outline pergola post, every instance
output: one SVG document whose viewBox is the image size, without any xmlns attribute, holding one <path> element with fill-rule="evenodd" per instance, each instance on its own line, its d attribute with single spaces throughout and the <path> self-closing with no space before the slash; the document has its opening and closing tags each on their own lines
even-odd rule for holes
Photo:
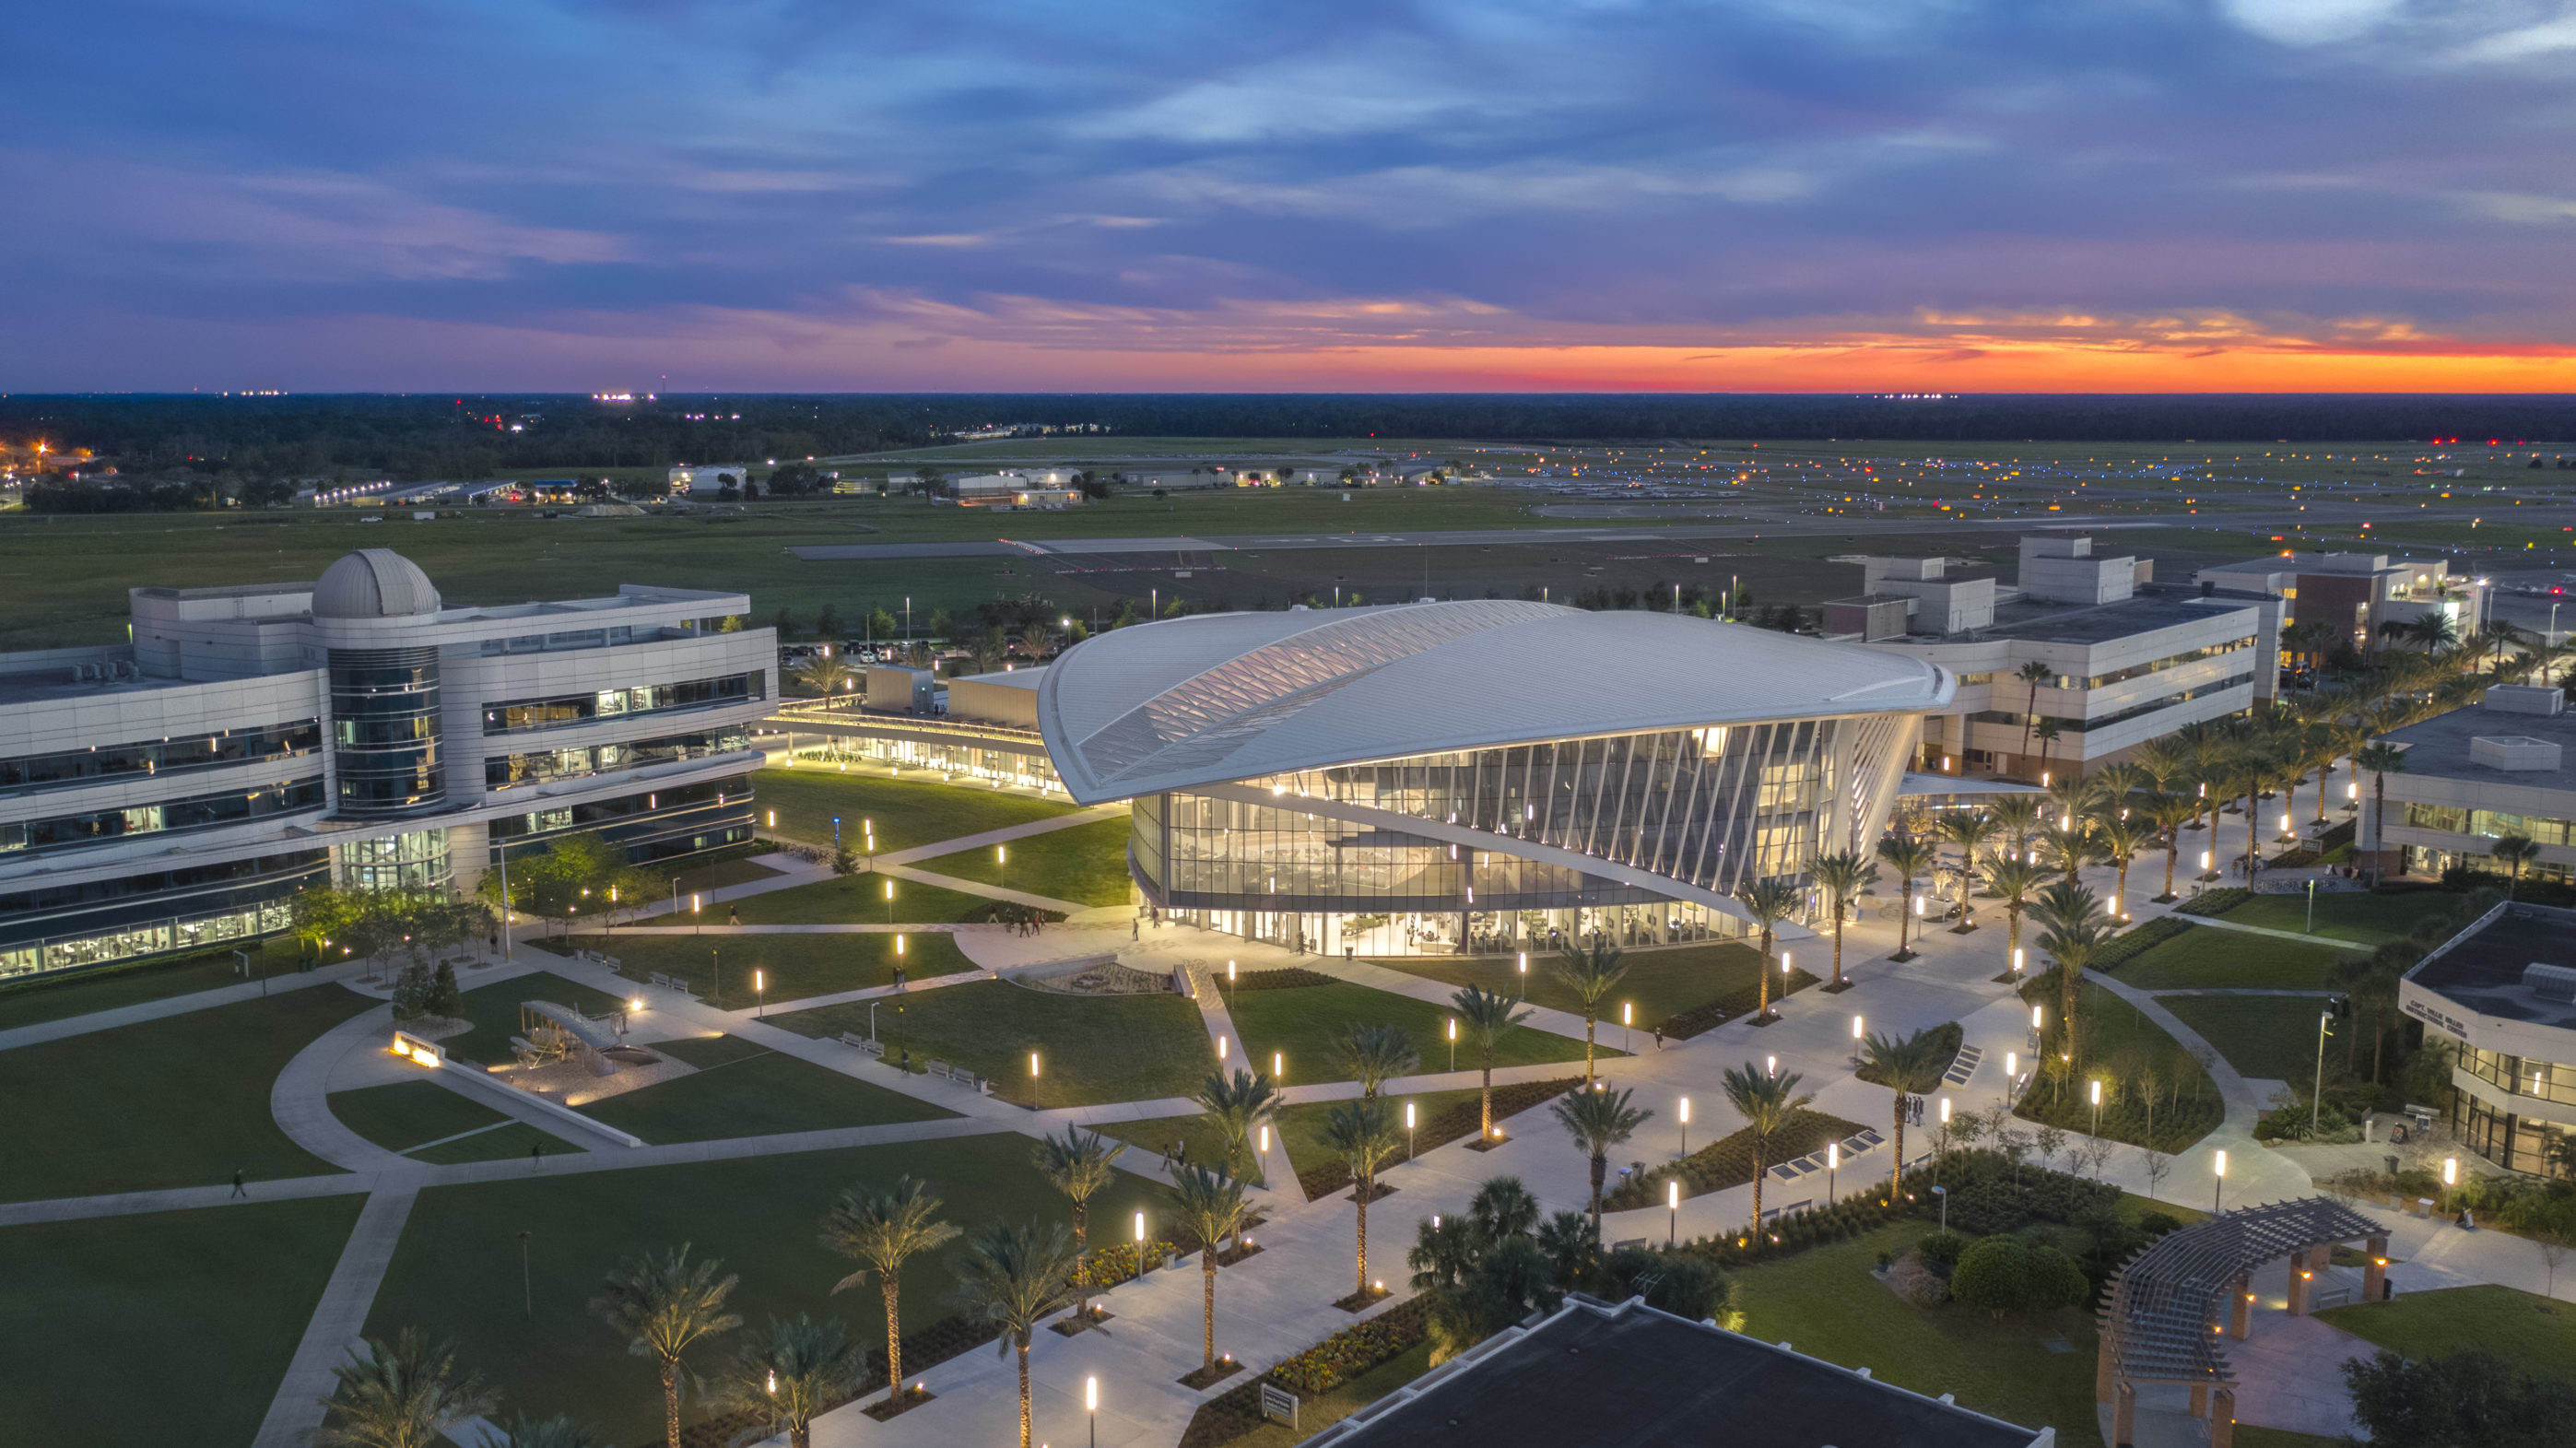
<svg viewBox="0 0 2576 1448">
<path fill-rule="evenodd" d="M 2213 1393 L 2209 1418 L 2208 1437 L 2210 1448 L 2231 1448 L 2236 1396 L 2231 1386 L 2220 1386 Z"/>
<path fill-rule="evenodd" d="M 2232 1308 L 2229 1336 L 2243 1341 L 2250 1333 L 2250 1322 L 2254 1298 L 2251 1274 L 2239 1275 L 2231 1292 Z"/>
<path fill-rule="evenodd" d="M 2210 1387 L 2206 1381 L 2192 1383 L 2189 1389 L 2189 1413 L 2196 1418 L 2206 1416 L 2209 1406 Z"/>
<path fill-rule="evenodd" d="M 2120 1382 L 2113 1410 L 2113 1448 L 2134 1448 L 2137 1394 L 2134 1384 Z"/>
<path fill-rule="evenodd" d="M 2313 1248 L 2301 1247 L 2290 1253 L 2287 1301 L 2287 1312 L 2294 1317 L 2307 1315 L 2313 1276 L 2311 1265 Z"/>
<path fill-rule="evenodd" d="M 2116 1373 L 2114 1339 L 2108 1331 L 2099 1336 L 2097 1352 L 2096 1396 L 2098 1404 L 2108 1404 L 2114 1401 Z"/>
<path fill-rule="evenodd" d="M 2363 1299 L 2366 1303 L 2381 1301 L 2385 1291 L 2389 1245 L 2389 1237 L 2383 1233 L 2366 1239 L 2365 1246 L 2367 1261 L 2364 1272 Z"/>
</svg>

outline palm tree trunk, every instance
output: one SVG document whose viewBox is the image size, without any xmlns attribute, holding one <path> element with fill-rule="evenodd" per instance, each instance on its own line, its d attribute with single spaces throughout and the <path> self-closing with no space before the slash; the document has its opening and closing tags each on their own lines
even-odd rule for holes
<svg viewBox="0 0 2576 1448">
<path fill-rule="evenodd" d="M 881 1285 L 887 1320 L 887 1352 L 889 1368 L 889 1406 L 901 1398 L 901 1338 L 899 1320 L 899 1280 L 892 1275 L 880 1273 Z"/>
<path fill-rule="evenodd" d="M 1483 1050 L 1482 1081 L 1480 1092 L 1480 1140 L 1490 1141 L 1492 1137 L 1491 1088 L 1492 1052 L 1490 1046 Z"/>
<path fill-rule="evenodd" d="M 1215 1247 L 1212 1242 L 1203 1244 L 1202 1254 L 1203 1276 L 1203 1372 L 1212 1372 L 1215 1358 L 1213 1346 L 1213 1322 L 1216 1282 Z"/>
<path fill-rule="evenodd" d="M 811 1427 L 809 1423 L 791 1428 L 789 1435 L 790 1448 L 812 1448 Z"/>
<path fill-rule="evenodd" d="M 1594 1081 L 1595 1025 L 1595 1008 L 1587 1003 L 1585 1018 L 1586 1031 L 1585 1076 L 1585 1085 L 1588 1090 Z"/>
<path fill-rule="evenodd" d="M 1762 933 L 1762 943 L 1757 970 L 1757 1020 L 1768 1014 L 1768 984 L 1773 936 L 1772 932 L 1767 926 Z"/>
<path fill-rule="evenodd" d="M 1019 1448 L 1030 1448 L 1032 1436 L 1032 1412 L 1029 1365 L 1030 1344 L 1028 1335 L 1024 1332 L 1016 1336 L 1019 1410 Z"/>
<path fill-rule="evenodd" d="M 667 1359 L 662 1366 L 662 1384 L 665 1398 L 667 1442 L 668 1448 L 681 1448 L 679 1412 L 679 1365 L 677 1359 Z"/>
<path fill-rule="evenodd" d="M 1891 1202 L 1898 1200 L 1901 1195 L 1901 1183 L 1904 1160 L 1903 1154 L 1906 1093 L 1900 1089 L 1897 1093 L 1896 1103 L 1892 1114 L 1894 1158 L 1891 1185 Z"/>
<path fill-rule="evenodd" d="M 1355 1296 L 1365 1294 L 1368 1288 L 1368 1243 L 1366 1222 L 1369 1200 L 1373 1193 L 1373 1179 L 1362 1179 L 1354 1196 L 1357 1211 L 1356 1250 L 1356 1277 Z"/>
<path fill-rule="evenodd" d="M 2374 789 L 2374 815 L 2373 848 L 2375 856 L 2384 856 L 2385 773 L 2375 774 Z M 2372 872 L 2372 892 L 2377 893 L 2384 878 L 2384 859 L 2376 860 Z"/>
<path fill-rule="evenodd" d="M 1601 1225 L 1603 1189 L 1606 1181 L 1606 1154 L 1595 1152 L 1589 1159 L 1591 1193 L 1590 1206 L 1593 1227 L 1597 1241 Z"/>
<path fill-rule="evenodd" d="M 1911 875 L 1904 878 L 1900 908 L 1900 935 L 1898 957 L 1906 955 L 1908 927 L 1910 923 L 1913 892 L 1913 881 Z"/>
<path fill-rule="evenodd" d="M 2124 856 L 2117 861 L 2114 907 L 2113 913 L 2115 917 L 2124 919 L 2126 915 L 2125 902 L 2126 877 L 2130 864 L 2129 857 Z"/>
<path fill-rule="evenodd" d="M 2167 858 L 2162 895 L 2169 900 L 2175 896 L 2174 877 L 2180 851 L 2178 830 L 2169 835 Z"/>
<path fill-rule="evenodd" d="M 1834 980 L 1837 987 L 1843 985 L 1843 923 L 1840 904 L 1838 902 L 1834 924 Z"/>
<path fill-rule="evenodd" d="M 1767 1134 L 1757 1132 L 1754 1137 L 1754 1159 L 1752 1221 L 1750 1231 L 1759 1233 L 1762 1216 L 1762 1203 L 1764 1179 L 1767 1172 Z"/>
<path fill-rule="evenodd" d="M 1073 1204 L 1074 1227 L 1077 1243 L 1077 1259 L 1073 1281 L 1082 1294 L 1078 1309 L 1081 1316 L 1088 1318 L 1090 1307 L 1087 1292 L 1088 1284 L 1087 1227 L 1087 1201 L 1078 1199 Z"/>
</svg>

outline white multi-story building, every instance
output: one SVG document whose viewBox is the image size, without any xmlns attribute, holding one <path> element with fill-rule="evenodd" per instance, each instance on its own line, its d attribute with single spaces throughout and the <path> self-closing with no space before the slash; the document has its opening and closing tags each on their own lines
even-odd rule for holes
<svg viewBox="0 0 2576 1448">
<path fill-rule="evenodd" d="M 752 728 L 774 695 L 774 631 L 741 627 L 749 600 L 741 594 L 626 586 L 615 597 L 489 607 L 446 607 L 422 570 L 388 549 L 363 549 L 334 562 L 318 582 L 131 590 L 131 644 L 0 655 L 0 976 L 69 969 L 264 935 L 285 927 L 289 896 L 316 881 L 368 888 L 469 889 L 505 849 L 514 857 L 568 833 L 599 830 L 638 864 L 720 847 L 751 837 Z"/>
<path fill-rule="evenodd" d="M 1956 674 L 1959 688 L 1949 708 L 1924 720 L 1921 768 L 1930 773 L 2017 776 L 2092 771 L 2188 724 L 2240 713 L 2276 696 L 2279 600 L 2215 587 L 2161 588 L 2152 585 L 2152 563 L 2129 556 L 2097 557 L 2085 536 L 2046 536 L 2021 539 L 2018 583 L 2007 587 L 1991 577 L 1952 577 L 1944 559 L 1863 558 L 1865 594 L 1825 605 L 1825 633 L 1940 665 Z M 2022 672 L 2035 663 L 2041 676 L 2034 681 Z"/>
<path fill-rule="evenodd" d="M 2567 715 L 2564 689 L 2546 686 L 2489 686 L 2480 705 L 2448 712 L 2389 733 L 2384 739 L 2403 752 L 2404 768 L 2362 783 L 2362 843 L 2395 852 L 2388 865 L 2434 875 L 2455 866 L 2508 873 L 2491 855 L 2497 840 L 2512 835 L 2535 841 L 2540 853 L 2522 866 L 2524 874 L 2565 879 L 2576 875 L 2576 765 L 2576 716 Z"/>
<path fill-rule="evenodd" d="M 2336 641 L 2367 655 L 2384 647 L 2390 626 L 2413 623 L 2429 614 L 2444 614 L 2456 637 L 2466 638 L 2480 627 L 2487 617 L 2488 580 L 2453 574 L 2446 559 L 2343 553 L 2286 553 L 2200 569 L 2196 580 L 2224 589 L 2258 592 L 2284 600 L 2288 617 L 2297 624 L 2323 623 L 2333 628 Z"/>
</svg>

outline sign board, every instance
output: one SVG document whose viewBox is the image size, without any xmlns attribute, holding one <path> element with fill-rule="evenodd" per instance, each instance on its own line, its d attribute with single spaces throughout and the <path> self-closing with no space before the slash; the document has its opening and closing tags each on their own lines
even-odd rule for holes
<svg viewBox="0 0 2576 1448">
<path fill-rule="evenodd" d="M 1265 1418 L 1282 1419 L 1293 1430 L 1297 1427 L 1298 1397 L 1293 1393 L 1265 1380 L 1260 1385 L 1261 1412 Z"/>
</svg>

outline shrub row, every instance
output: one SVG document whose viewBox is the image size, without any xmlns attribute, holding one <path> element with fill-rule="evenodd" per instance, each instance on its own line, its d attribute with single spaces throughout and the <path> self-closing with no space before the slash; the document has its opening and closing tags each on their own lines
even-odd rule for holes
<svg viewBox="0 0 2576 1448">
<path fill-rule="evenodd" d="M 1402 1354 L 1425 1339 L 1428 1331 L 1427 1299 L 1418 1296 L 1286 1359 L 1263 1376 L 1248 1379 L 1199 1407 L 1180 1440 L 1179 1448 L 1212 1448 L 1245 1435 L 1262 1425 L 1259 1392 L 1265 1380 L 1311 1397 Z M 1321 1387 L 1307 1387 L 1297 1379 L 1311 1374 L 1328 1374 L 1332 1380 Z"/>
<path fill-rule="evenodd" d="M 1482 1123 L 1480 1100 L 1472 1098 L 1450 1105 L 1423 1122 L 1417 1133 L 1417 1150 L 1429 1149 L 1478 1134 Z M 1493 1089 L 1493 1115 L 1498 1121 L 1531 1109 L 1583 1084 L 1578 1076 L 1537 1081 L 1501 1084 Z M 1299 1184 L 1311 1201 L 1351 1185 L 1352 1178 L 1345 1163 L 1336 1158 L 1305 1167 L 1298 1172 Z"/>
<path fill-rule="evenodd" d="M 2065 1224 L 2082 1217 L 2116 1209 L 2122 1194 L 2118 1187 L 2043 1168 L 2014 1165 L 2006 1155 L 1986 1148 L 1953 1150 L 1935 1167 L 1909 1174 L 1904 1196 L 1892 1199 L 1880 1191 L 1863 1192 L 1820 1209 L 1784 1214 L 1759 1233 L 1747 1231 L 1687 1241 L 1678 1250 L 1728 1267 L 1790 1255 L 1813 1246 L 1858 1236 L 1908 1216 L 1939 1221 L 1942 1200 L 1928 1190 L 1935 1183 L 1948 1187 L 1948 1224 L 1951 1232 L 1978 1235 L 2017 1231 L 2040 1222 Z"/>
<path fill-rule="evenodd" d="M 1750 1013 L 1757 1009 L 1760 987 L 1756 985 L 1742 988 L 1670 1015 L 1662 1022 L 1661 1029 L 1668 1038 L 1688 1039 L 1738 1016 Z M 1822 979 L 1794 966 L 1787 978 L 1786 992 L 1775 991 L 1771 997 L 1775 1004 L 1787 996 L 1820 983 Z"/>
<path fill-rule="evenodd" d="M 1221 982 L 1223 991 L 1229 994 L 1250 991 L 1303 988 L 1337 983 L 1337 978 L 1301 967 L 1285 967 L 1241 973 L 1233 982 Z"/>
<path fill-rule="evenodd" d="M 2240 887 L 2223 887 L 2208 890 L 2177 905 L 2173 912 L 2177 914 L 2203 916 L 2219 916 L 2252 898 L 2254 893 L 2251 889 Z"/>
<path fill-rule="evenodd" d="M 1664 1181 L 1678 1174 L 1686 1196 L 1694 1197 L 1752 1181 L 1754 1174 L 1754 1142 L 1750 1129 L 1740 1129 L 1679 1161 L 1633 1175 L 1604 1196 L 1605 1209 L 1624 1210 L 1660 1204 L 1665 1200 Z M 1800 1108 L 1769 1144 L 1767 1166 L 1799 1158 L 1860 1131 L 1859 1124 L 1823 1113 Z"/>
<path fill-rule="evenodd" d="M 2144 922 L 2122 933 L 2096 952 L 2088 968 L 2109 973 L 2155 946 L 2188 933 L 2194 927 L 2187 921 L 2167 915 Z"/>
</svg>

